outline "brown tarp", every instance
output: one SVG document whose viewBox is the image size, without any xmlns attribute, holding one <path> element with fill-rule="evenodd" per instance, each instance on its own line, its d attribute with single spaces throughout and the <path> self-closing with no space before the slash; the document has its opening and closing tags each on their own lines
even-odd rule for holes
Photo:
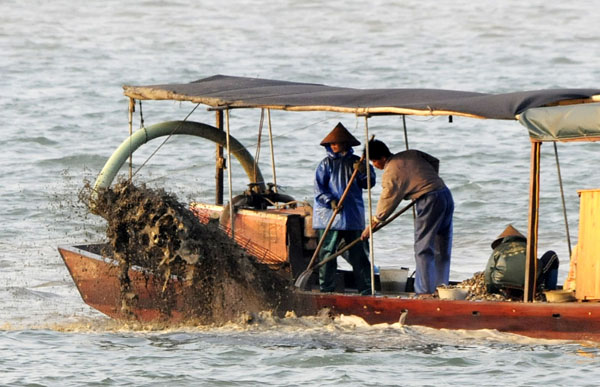
<svg viewBox="0 0 600 387">
<path fill-rule="evenodd" d="M 515 119 L 517 115 L 530 108 L 550 105 L 569 100 L 588 99 L 593 96 L 600 96 L 600 89 L 556 89 L 525 91 L 500 94 L 495 94 L 435 89 L 358 89 L 328 86 L 319 84 L 291 82 L 265 79 L 217 75 L 190 83 L 141 86 L 124 86 L 125 95 L 136 99 L 147 100 L 170 100 L 189 101 L 215 107 L 246 108 L 269 108 L 273 109 L 311 111 L 317 110 L 364 114 L 386 114 L 459 115 L 495 119 Z"/>
</svg>

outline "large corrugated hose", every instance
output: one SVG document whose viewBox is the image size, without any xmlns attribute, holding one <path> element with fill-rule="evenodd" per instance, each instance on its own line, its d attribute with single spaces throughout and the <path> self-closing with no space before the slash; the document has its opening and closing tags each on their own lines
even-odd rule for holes
<svg viewBox="0 0 600 387">
<path fill-rule="evenodd" d="M 215 127 L 201 123 L 189 121 L 169 121 L 150 126 L 137 131 L 130 137 L 126 138 L 108 160 L 98 176 L 94 185 L 94 192 L 110 187 L 117 174 L 129 156 L 144 144 L 159 137 L 174 135 L 189 135 L 201 137 L 210 140 L 223 146 L 226 146 L 226 136 L 225 132 Z M 260 169 L 254 165 L 254 159 L 242 144 L 234 138 L 230 136 L 230 142 L 231 152 L 237 159 L 242 166 L 250 181 L 258 186 L 261 192 L 265 190 L 265 184 Z"/>
</svg>

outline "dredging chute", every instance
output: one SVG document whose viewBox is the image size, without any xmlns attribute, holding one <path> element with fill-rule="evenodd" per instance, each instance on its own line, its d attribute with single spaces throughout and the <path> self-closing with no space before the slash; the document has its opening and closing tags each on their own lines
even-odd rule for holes
<svg viewBox="0 0 600 387">
<path fill-rule="evenodd" d="M 94 192 L 110 187 L 119 170 L 126 161 L 128 157 L 144 144 L 156 138 L 173 135 L 190 135 L 204 138 L 226 147 L 226 133 L 218 128 L 202 123 L 190 121 L 167 121 L 143 128 L 135 132 L 129 137 L 125 139 L 107 161 L 98 176 L 93 188 Z M 259 192 L 265 191 L 265 186 L 263 177 L 258 165 L 255 165 L 254 159 L 243 145 L 230 135 L 230 144 L 231 152 L 241 164 L 249 179 L 251 184 L 257 188 Z"/>
</svg>

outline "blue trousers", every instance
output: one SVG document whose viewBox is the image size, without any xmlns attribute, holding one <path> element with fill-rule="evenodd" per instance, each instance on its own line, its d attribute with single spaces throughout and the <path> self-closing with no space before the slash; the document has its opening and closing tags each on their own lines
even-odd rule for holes
<svg viewBox="0 0 600 387">
<path fill-rule="evenodd" d="M 444 188 L 426 194 L 417 199 L 415 206 L 416 210 L 414 246 L 416 263 L 415 278 L 415 290 L 416 294 L 434 293 L 438 285 L 448 284 L 450 267 L 453 231 L 453 220 L 454 204 L 452 196 L 448 188 Z"/>
<path fill-rule="evenodd" d="M 559 264 L 559 260 L 557 255 L 554 251 L 550 250 L 545 253 L 537 262 L 538 267 L 537 280 L 537 286 L 538 288 L 542 286 L 546 290 L 556 290 L 557 286 L 557 280 Z"/>
</svg>

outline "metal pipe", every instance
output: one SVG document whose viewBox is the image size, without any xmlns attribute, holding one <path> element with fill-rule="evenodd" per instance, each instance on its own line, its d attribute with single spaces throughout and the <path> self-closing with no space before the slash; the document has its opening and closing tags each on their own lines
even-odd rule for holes
<svg viewBox="0 0 600 387">
<path fill-rule="evenodd" d="M 117 149 L 110 157 L 99 174 L 94 185 L 94 192 L 101 189 L 108 188 L 121 168 L 128 158 L 130 151 L 133 152 L 143 145 L 154 139 L 175 134 L 180 135 L 190 135 L 204 138 L 225 146 L 227 139 L 224 131 L 209 125 L 190 121 L 171 121 L 157 124 L 144 128 L 133 133 L 133 135 L 125 139 Z M 238 160 L 251 182 L 259 185 L 261 189 L 265 189 L 262 174 L 259 169 L 257 175 L 257 181 L 253 180 L 254 170 L 253 172 L 254 159 L 243 145 L 233 137 L 229 137 L 234 157 Z"/>
<path fill-rule="evenodd" d="M 557 173 L 558 177 L 561 196 L 562 201 L 563 213 L 565 223 L 566 233 L 568 245 L 569 255 L 569 260 L 572 253 L 570 236 L 568 220 L 567 219 L 567 215 L 563 185 L 561 174 L 560 166 L 556 142 L 553 142 L 557 169 Z"/>
</svg>

